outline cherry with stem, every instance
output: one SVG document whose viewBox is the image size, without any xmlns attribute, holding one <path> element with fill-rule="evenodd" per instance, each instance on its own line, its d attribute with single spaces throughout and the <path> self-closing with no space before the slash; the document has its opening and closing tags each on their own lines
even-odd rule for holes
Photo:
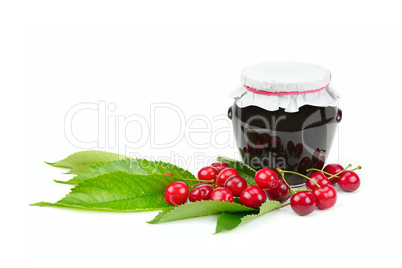
<svg viewBox="0 0 402 268">
<path fill-rule="evenodd" d="M 352 167 L 352 164 L 349 164 L 348 166 L 341 171 L 327 178 L 330 179 L 335 177 L 338 178 L 341 173 L 345 172 L 348 168 Z M 356 168 L 351 171 L 355 170 L 360 167 L 360 166 Z"/>
<path fill-rule="evenodd" d="M 306 172 L 313 171 L 317 171 L 329 176 L 334 177 L 339 177 L 338 175 L 346 170 L 351 167 L 352 167 L 352 164 L 349 164 L 348 166 L 341 171 L 335 174 L 332 174 L 328 172 L 326 172 L 320 169 L 312 168 L 307 169 Z"/>
<path fill-rule="evenodd" d="M 285 170 L 283 170 L 279 168 L 275 169 L 281 174 L 285 173 L 289 173 L 298 175 L 303 177 L 309 180 L 310 180 L 315 183 L 315 184 L 318 188 L 322 188 L 321 187 L 317 182 L 306 176 L 297 172 Z"/>
<path fill-rule="evenodd" d="M 339 176 L 334 175 L 328 172 L 326 172 L 322 170 L 314 168 L 310 168 L 306 170 L 306 172 L 315 171 L 316 171 L 320 172 L 328 176 L 334 177 L 338 177 L 339 179 Z"/>
<path fill-rule="evenodd" d="M 340 188 L 345 191 L 348 192 L 352 192 L 356 190 L 360 187 L 360 179 L 358 175 L 353 171 L 362 168 L 359 166 L 357 167 L 351 171 L 346 171 L 343 173 L 341 175 L 338 182 Z"/>
<path fill-rule="evenodd" d="M 284 172 L 281 173 L 280 171 L 281 176 L 284 182 L 290 190 L 290 193 L 291 195 L 297 192 L 298 191 L 296 191 L 289 185 L 284 176 Z"/>
</svg>

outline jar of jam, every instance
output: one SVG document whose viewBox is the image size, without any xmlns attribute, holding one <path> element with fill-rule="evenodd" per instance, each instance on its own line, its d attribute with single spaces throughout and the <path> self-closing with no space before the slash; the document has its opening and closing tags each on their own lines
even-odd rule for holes
<svg viewBox="0 0 402 268">
<path fill-rule="evenodd" d="M 264 62 L 246 67 L 242 70 L 241 77 L 242 86 L 235 90 L 232 94 L 235 100 L 233 105 L 228 109 L 228 115 L 232 122 L 237 146 L 244 162 L 257 170 L 266 167 L 273 169 L 277 167 L 309 175 L 306 171 L 310 168 L 322 169 L 329 154 L 338 124 L 342 117 L 342 111 L 337 107 L 338 101 L 338 95 L 331 84 L 331 71 L 316 65 L 296 62 Z M 291 186 L 300 186 L 304 184 L 306 179 L 301 176 L 291 174 L 287 174 L 286 179 Z"/>
</svg>

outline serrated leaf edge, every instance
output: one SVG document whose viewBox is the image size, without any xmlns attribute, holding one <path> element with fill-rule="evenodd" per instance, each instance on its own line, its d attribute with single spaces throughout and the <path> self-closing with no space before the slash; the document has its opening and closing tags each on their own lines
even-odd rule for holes
<svg viewBox="0 0 402 268">
<path fill-rule="evenodd" d="M 55 165 L 56 163 L 61 162 L 72 156 L 76 154 L 78 154 L 86 152 L 95 152 L 108 153 L 123 156 L 121 157 L 125 157 L 122 159 L 131 159 L 130 157 L 123 155 L 121 155 L 117 153 L 110 152 L 98 150 L 82 150 L 84 151 L 79 151 L 71 154 L 64 158 L 58 161 L 51 163 L 53 162 L 48 162 L 44 161 L 45 163 L 54 167 L 66 168 L 70 168 L 71 169 L 69 166 L 61 165 Z M 103 162 L 105 162 L 104 160 Z"/>
<path fill-rule="evenodd" d="M 261 214 L 261 209 L 258 213 L 246 215 L 242 217 L 241 216 L 240 222 L 238 225 L 231 229 L 224 230 L 217 232 L 216 233 L 216 229 L 214 234 L 231 231 L 243 224 L 244 224 L 246 219 L 250 217 L 253 219 L 279 209 L 287 205 L 280 205 L 282 204 L 278 201 L 273 200 L 269 200 L 262 204 L 263 205 L 269 203 L 271 204 L 276 203 L 278 207 L 275 208 L 265 212 Z M 246 222 L 249 221 L 248 219 Z"/>
<path fill-rule="evenodd" d="M 156 167 L 159 167 L 160 165 L 167 164 L 175 167 L 193 179 L 197 179 L 194 174 L 193 174 L 189 171 L 183 168 L 168 162 L 161 161 L 155 160 L 156 161 L 138 158 L 129 158 L 127 159 L 122 159 L 113 161 L 101 162 L 98 163 L 88 167 L 86 170 L 87 171 L 92 168 L 100 167 L 101 166 L 106 163 L 111 163 L 123 161 L 132 161 L 134 160 L 139 162 L 149 162 L 156 163 Z M 81 174 L 78 174 L 68 181 L 54 180 L 57 183 L 72 185 L 77 185 L 82 182 L 73 183 L 75 182 L 71 180 L 78 176 Z M 161 173 L 151 173 L 149 174 L 138 174 L 141 175 L 164 175 Z M 188 179 L 185 179 L 179 176 L 175 175 L 174 177 L 179 179 L 178 180 L 186 181 Z M 104 173 L 102 174 L 106 174 L 111 172 L 120 171 L 127 172 L 123 170 L 111 170 L 112 171 Z M 83 181 L 93 178 L 100 175 L 97 175 L 93 177 L 85 178 Z M 154 170 L 158 170 L 159 172 L 159 168 L 155 168 Z M 134 173 L 129 173 L 132 174 L 136 174 Z M 138 164 L 141 165 L 140 163 Z M 69 173 L 64 173 L 67 174 Z"/>
<path fill-rule="evenodd" d="M 105 208 L 90 208 L 82 206 L 71 204 L 56 203 L 58 202 L 66 197 L 70 194 L 73 193 L 77 193 L 76 187 L 74 187 L 70 189 L 70 191 L 64 197 L 54 203 L 41 201 L 43 202 L 38 202 L 30 204 L 30 206 L 34 206 L 49 207 L 49 206 L 56 207 L 77 208 L 89 210 L 100 211 L 104 211 L 127 212 L 133 212 L 148 211 L 163 210 L 170 207 L 166 206 L 165 206 L 158 208 L 139 209 L 127 210 L 121 210 Z M 158 174 L 151 174 L 145 175 L 133 174 L 123 171 L 116 170 L 118 171 L 113 171 L 106 173 L 104 173 L 88 179 L 82 182 L 86 182 L 90 180 L 96 180 L 96 178 L 100 176 L 104 176 L 108 174 L 119 173 L 126 173 L 130 175 L 147 176 L 152 176 L 156 175 L 161 176 L 168 178 L 172 178 L 168 175 Z M 117 200 L 114 200 L 116 201 L 123 200 L 121 199 Z M 129 199 L 133 199 L 134 197 L 132 198 L 126 198 Z M 185 182 L 187 180 L 181 180 Z M 153 196 L 151 195 L 146 195 L 149 196 Z M 178 180 L 180 180 L 179 177 Z"/>
<path fill-rule="evenodd" d="M 129 212 L 138 212 L 153 211 L 157 211 L 166 209 L 167 207 L 154 208 L 142 209 L 134 209 L 120 210 L 104 208 L 89 208 L 77 205 L 72 205 L 62 204 L 47 202 L 39 202 L 35 203 L 29 204 L 29 206 L 48 207 L 57 207 L 70 208 L 87 210 L 94 211 L 114 212 L 120 212 L 124 213 Z"/>
<path fill-rule="evenodd" d="M 226 164 L 225 160 L 233 162 L 236 162 L 243 166 L 249 170 L 255 173 L 258 172 L 255 169 L 245 163 L 241 161 L 229 158 L 228 157 L 218 156 L 217 159 L 217 161 L 225 162 Z"/>
<path fill-rule="evenodd" d="M 162 223 L 167 221 L 152 222 L 159 216 L 166 216 L 174 212 L 175 209 L 179 208 L 192 203 L 204 203 L 209 202 L 207 203 L 214 202 L 226 202 L 224 201 L 203 200 L 200 200 L 202 201 L 192 202 L 188 202 L 184 204 L 178 206 L 174 206 L 170 207 L 167 209 L 165 209 L 154 217 L 152 220 L 147 222 L 147 223 L 154 224 Z M 230 203 L 245 209 L 244 211 L 259 211 L 245 206 L 238 203 Z M 203 214 L 202 216 L 198 216 L 192 217 L 191 218 L 201 217 L 204 216 Z M 214 215 L 218 215 L 216 214 L 211 214 L 207 216 Z M 241 212 L 243 211 L 239 211 L 237 212 Z"/>
</svg>

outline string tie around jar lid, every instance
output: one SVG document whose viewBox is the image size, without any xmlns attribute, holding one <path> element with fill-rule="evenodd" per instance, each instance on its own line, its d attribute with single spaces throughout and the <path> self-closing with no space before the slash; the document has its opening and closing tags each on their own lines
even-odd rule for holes
<svg viewBox="0 0 402 268">
<path fill-rule="evenodd" d="M 329 86 L 330 83 L 329 82 L 326 86 L 316 89 L 304 91 L 292 92 L 270 92 L 258 90 L 251 88 L 245 85 L 242 85 L 249 91 L 258 94 L 273 96 L 274 95 L 295 95 L 302 94 L 315 93 L 320 91 L 324 89 Z"/>
</svg>

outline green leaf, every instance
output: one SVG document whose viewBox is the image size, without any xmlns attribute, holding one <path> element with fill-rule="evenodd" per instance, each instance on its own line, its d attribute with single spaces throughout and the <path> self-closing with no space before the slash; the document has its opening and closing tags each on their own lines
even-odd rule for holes
<svg viewBox="0 0 402 268">
<path fill-rule="evenodd" d="M 78 165 L 72 168 L 72 169 L 65 173 L 66 174 L 79 174 L 85 171 L 86 170 L 90 167 L 94 165 L 93 163 L 88 163 L 90 164 L 86 164 Z"/>
<path fill-rule="evenodd" d="M 54 167 L 68 168 L 71 169 L 68 173 L 71 174 L 78 174 L 89 167 L 95 164 L 102 162 L 114 161 L 124 159 L 129 159 L 129 157 L 119 154 L 101 151 L 95 151 L 92 150 L 88 151 L 83 151 L 72 154 L 64 159 L 54 163 L 44 162 Z"/>
<path fill-rule="evenodd" d="M 233 213 L 222 212 L 224 213 L 219 214 L 217 219 L 217 223 L 215 233 L 223 232 L 224 231 L 228 231 L 232 230 L 241 224 L 241 222 L 242 218 L 248 215 L 250 213 L 245 212 Z"/>
<path fill-rule="evenodd" d="M 70 184 L 75 185 L 83 181 L 96 176 L 114 171 L 124 171 L 128 173 L 135 174 L 145 175 L 152 174 L 157 174 L 172 173 L 176 178 L 196 180 L 197 178 L 190 172 L 172 164 L 166 162 L 156 161 L 150 161 L 143 159 L 128 159 L 124 160 L 120 160 L 116 161 L 99 163 L 92 166 L 88 168 L 75 177 L 68 181 L 62 181 L 54 180 L 59 183 Z"/>
<path fill-rule="evenodd" d="M 221 201 L 216 201 L 209 200 L 205 201 L 200 201 L 188 203 L 179 206 L 173 207 L 166 209 L 158 214 L 154 219 L 147 223 L 154 224 L 170 221 L 190 218 L 197 217 L 206 216 L 219 214 L 223 212 L 233 212 L 252 211 L 256 211 L 253 209 L 236 203 L 232 203 Z"/>
<path fill-rule="evenodd" d="M 225 231 L 229 231 L 234 229 L 240 225 L 255 218 L 280 208 L 281 206 L 280 202 L 276 201 L 267 201 L 260 207 L 260 211 L 257 213 L 246 213 L 248 212 L 233 213 L 223 212 L 218 216 L 216 228 L 215 233 L 217 233 Z"/>
<path fill-rule="evenodd" d="M 166 187 L 171 183 L 180 179 L 171 176 L 155 174 L 156 175 L 143 175 L 131 174 L 121 171 L 109 172 L 84 181 L 73 188 L 70 193 L 60 200 L 55 203 L 41 202 L 30 205 L 35 206 L 51 206 L 77 208 L 85 209 L 111 211 L 119 211 L 123 212 L 136 211 L 147 211 L 164 209 L 171 206 L 164 200 L 164 192 Z"/>
<path fill-rule="evenodd" d="M 239 176 L 243 177 L 247 182 L 248 184 L 252 185 L 256 185 L 254 179 L 257 171 L 248 165 L 240 161 L 220 156 L 218 156 L 217 160 L 223 162 L 227 163 L 230 167 L 234 169 L 238 172 Z"/>
</svg>

